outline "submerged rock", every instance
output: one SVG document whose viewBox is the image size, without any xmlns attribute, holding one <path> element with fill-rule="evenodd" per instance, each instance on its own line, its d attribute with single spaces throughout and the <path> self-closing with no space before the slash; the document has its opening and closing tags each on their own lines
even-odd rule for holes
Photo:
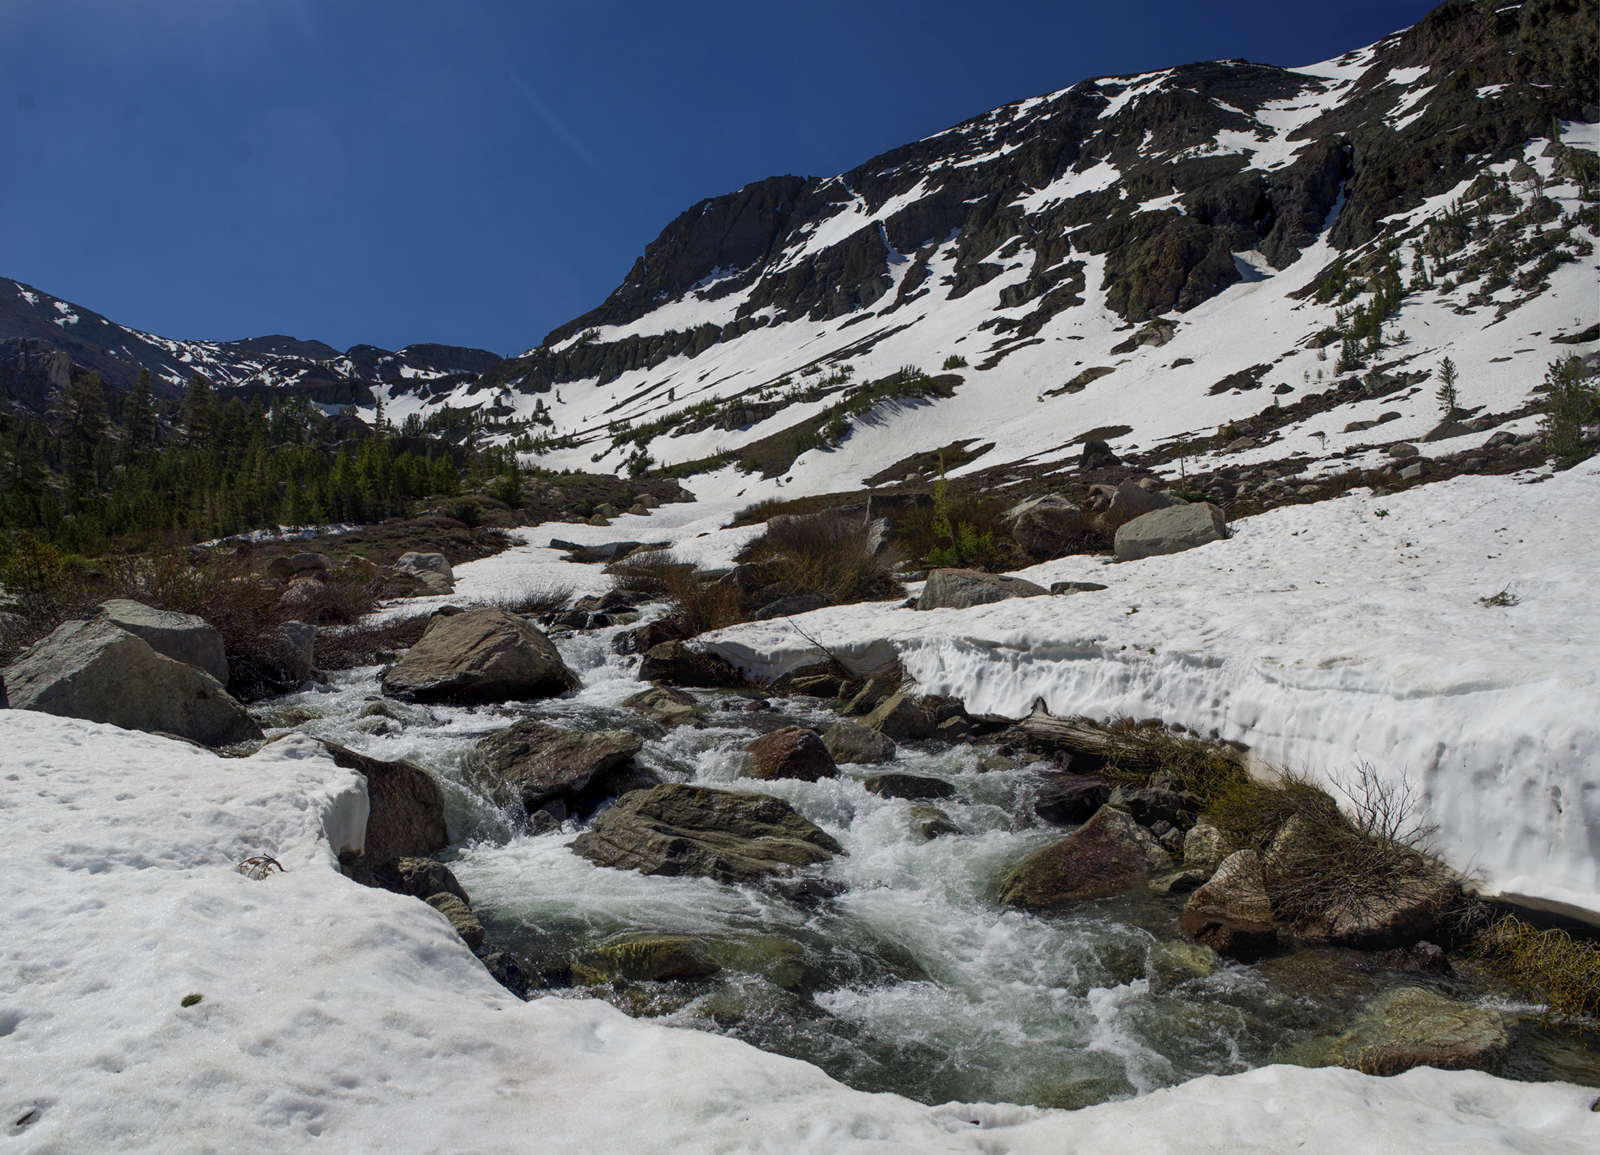
<svg viewBox="0 0 1600 1155">
<path fill-rule="evenodd" d="M 1494 1009 L 1458 1002 L 1417 987 L 1404 987 L 1385 994 L 1367 1005 L 1361 1018 L 1345 1034 L 1312 1046 L 1310 1058 L 1315 1065 L 1336 1063 L 1371 1075 L 1390 1076 L 1422 1065 L 1447 1070 L 1494 1070 L 1510 1042 L 1502 1014 Z"/>
<path fill-rule="evenodd" d="M 722 969 L 711 959 L 701 941 L 688 936 L 664 935 L 637 939 L 600 947 L 586 953 L 572 964 L 570 981 L 579 986 L 591 986 L 618 980 L 637 981 L 698 980 L 711 977 Z"/>
<path fill-rule="evenodd" d="M 64 622 L 4 670 L 3 679 L 10 707 L 110 724 L 129 729 L 166 733 L 208 746 L 223 746 L 263 737 L 261 727 L 215 678 L 194 666 L 158 653 L 147 641 L 108 620 Z"/>
<path fill-rule="evenodd" d="M 579 679 L 564 663 L 550 640 L 530 622 L 507 611 L 490 607 L 434 617 L 421 639 L 380 680 L 387 694 L 407 694 L 423 702 L 454 700 L 489 702 L 550 697 L 578 688 Z"/>
<path fill-rule="evenodd" d="M 526 718 L 480 741 L 474 750 L 474 776 L 498 806 L 519 803 L 529 815 L 560 798 L 568 811 L 583 813 L 594 810 L 605 798 L 645 784 L 631 764 L 644 745 L 641 737 L 630 731 L 579 731 L 560 728 Z M 650 775 L 648 785 L 659 781 Z"/>
<path fill-rule="evenodd" d="M 1171 859 L 1148 832 L 1125 813 L 1105 805 L 1087 823 L 1058 842 L 1023 859 L 1002 881 L 999 902 L 1031 909 L 1045 909 L 1113 894 L 1145 882 L 1151 875 L 1170 871 Z"/>
<path fill-rule="evenodd" d="M 725 882 L 744 882 L 823 862 L 843 851 L 837 842 L 779 798 L 688 785 L 668 784 L 628 794 L 598 817 L 593 828 L 575 839 L 570 849 L 599 865 L 622 869 L 636 869 L 646 874 L 706 876 Z"/>
<path fill-rule="evenodd" d="M 744 776 L 765 780 L 793 778 L 809 781 L 837 777 L 837 766 L 823 741 L 812 731 L 796 726 L 790 726 L 769 733 L 745 745 L 745 752 L 750 756 L 743 771 Z"/>
</svg>

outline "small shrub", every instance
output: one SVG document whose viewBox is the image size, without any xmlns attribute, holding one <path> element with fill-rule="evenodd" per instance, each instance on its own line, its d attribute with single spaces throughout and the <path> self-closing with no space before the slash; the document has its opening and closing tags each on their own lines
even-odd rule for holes
<svg viewBox="0 0 1600 1155">
<path fill-rule="evenodd" d="M 1586 1033 L 1600 1033 L 1600 950 L 1594 943 L 1576 941 L 1562 929 L 1540 930 L 1510 914 L 1491 924 L 1473 944 L 1473 951 L 1517 985 L 1529 991 L 1547 1005 L 1546 1019 Z"/>
<path fill-rule="evenodd" d="M 617 588 L 650 595 L 660 595 L 666 592 L 670 580 L 675 580 L 693 571 L 693 565 L 679 558 L 669 550 L 638 550 L 625 558 L 606 566 L 604 572 L 615 577 Z"/>
<path fill-rule="evenodd" d="M 953 354 L 945 359 L 942 365 L 943 370 L 952 370 L 960 368 L 964 368 L 968 366 L 968 362 L 964 356 Z"/>
<path fill-rule="evenodd" d="M 572 586 L 550 586 L 529 584 L 515 591 L 507 591 L 491 597 L 473 600 L 470 605 L 481 605 L 505 610 L 511 613 L 522 615 L 539 615 L 564 611 L 571 603 L 574 591 Z"/>
</svg>

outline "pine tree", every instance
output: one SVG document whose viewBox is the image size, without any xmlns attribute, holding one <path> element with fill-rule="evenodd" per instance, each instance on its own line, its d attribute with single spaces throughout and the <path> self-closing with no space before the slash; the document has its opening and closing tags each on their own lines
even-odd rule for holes
<svg viewBox="0 0 1600 1155">
<path fill-rule="evenodd" d="M 1446 418 L 1449 419 L 1458 406 L 1459 399 L 1456 384 L 1458 379 L 1457 368 L 1450 358 L 1446 357 L 1440 362 L 1439 371 L 1440 384 L 1435 396 Z"/>
<path fill-rule="evenodd" d="M 79 503 L 98 490 L 95 465 L 96 451 L 105 439 L 107 431 L 107 412 L 104 394 L 98 374 L 91 372 L 73 380 L 58 405 L 63 466 L 74 497 Z"/>
<path fill-rule="evenodd" d="M 142 368 L 123 406 L 123 424 L 124 434 L 121 450 L 121 463 L 125 465 L 137 464 L 155 446 L 157 422 L 152 400 L 150 372 Z"/>
</svg>

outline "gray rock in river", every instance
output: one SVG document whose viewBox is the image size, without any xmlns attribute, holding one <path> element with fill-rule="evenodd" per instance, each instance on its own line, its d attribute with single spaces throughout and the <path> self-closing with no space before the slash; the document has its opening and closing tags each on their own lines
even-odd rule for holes
<svg viewBox="0 0 1600 1155">
<path fill-rule="evenodd" d="M 955 796 L 955 787 L 943 779 L 900 773 L 885 773 L 870 776 L 863 780 L 863 787 L 868 791 L 885 798 L 895 798 L 918 801 L 930 799 L 945 799 Z"/>
<path fill-rule="evenodd" d="M 843 719 L 828 729 L 821 738 L 837 764 L 877 764 L 894 760 L 898 749 L 894 741 L 879 731 Z"/>
<path fill-rule="evenodd" d="M 482 946 L 485 939 L 485 929 L 470 908 L 455 895 L 447 892 L 439 892 L 424 900 L 446 919 L 470 949 L 475 950 Z"/>
<path fill-rule="evenodd" d="M 678 935 L 655 935 L 599 947 L 580 956 L 572 965 L 571 976 L 574 985 L 589 986 L 620 980 L 635 981 L 698 980 L 711 977 L 721 969 L 709 956 L 704 945 L 694 937 Z"/>
<path fill-rule="evenodd" d="M 570 849 L 600 865 L 650 874 L 703 876 L 726 882 L 745 882 L 823 862 L 843 850 L 835 840 L 778 798 L 686 785 L 670 784 L 630 793 L 598 817 L 592 829 L 574 839 Z"/>
<path fill-rule="evenodd" d="M 691 695 L 667 686 L 656 686 L 629 697 L 621 705 L 665 726 L 692 725 L 703 720 L 698 703 Z"/>
<path fill-rule="evenodd" d="M 1342 1065 L 1371 1075 L 1390 1076 L 1422 1065 L 1448 1070 L 1494 1070 L 1506 1050 L 1509 1040 L 1503 1016 L 1498 1010 L 1451 1000 L 1422 988 L 1404 987 L 1388 992 L 1367 1005 L 1351 1029 L 1339 1036 L 1311 1043 L 1296 1057 L 1309 1065 Z"/>
<path fill-rule="evenodd" d="M 661 681 L 672 685 L 702 688 L 736 688 L 746 684 L 746 679 L 734 666 L 721 656 L 692 650 L 681 641 L 668 640 L 651 647 L 644 655 L 638 674 L 639 681 Z"/>
<path fill-rule="evenodd" d="M 486 702 L 552 697 L 579 687 L 579 679 L 564 663 L 550 640 L 531 623 L 507 611 L 490 607 L 434 617 L 424 634 L 399 663 L 384 673 L 381 682 L 385 694 L 408 694 L 420 701 L 460 700 Z"/>
<path fill-rule="evenodd" d="M 1276 946 L 1278 937 L 1260 858 L 1253 850 L 1240 850 L 1224 860 L 1208 882 L 1192 893 L 1178 923 L 1178 929 L 1184 935 L 1217 951 L 1245 962 L 1253 961 Z"/>
<path fill-rule="evenodd" d="M 651 775 L 643 779 L 632 767 L 633 758 L 643 749 L 640 735 L 624 730 L 584 731 L 564 729 L 525 718 L 477 743 L 471 761 L 471 775 L 499 806 L 520 803 L 529 815 L 559 798 L 568 810 L 581 813 L 593 810 L 604 798 L 659 781 Z"/>
<path fill-rule="evenodd" d="M 2 673 L 11 708 L 32 710 L 146 731 L 162 732 L 210 746 L 222 746 L 263 737 L 261 727 L 215 678 L 193 666 L 158 653 L 147 641 L 105 619 L 90 621 L 67 621 L 24 653 Z"/>
</svg>

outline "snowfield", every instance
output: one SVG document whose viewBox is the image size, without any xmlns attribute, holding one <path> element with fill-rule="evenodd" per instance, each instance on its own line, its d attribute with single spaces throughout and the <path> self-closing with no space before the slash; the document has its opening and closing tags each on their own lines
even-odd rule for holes
<svg viewBox="0 0 1600 1155">
<path fill-rule="evenodd" d="M 1343 1070 L 1274 1066 L 1067 1113 L 1006 1106 L 924 1106 L 903 1098 L 850 1091 L 807 1064 L 764 1053 L 734 1039 L 629 1019 L 600 1000 L 516 1000 L 493 981 L 441 917 L 420 901 L 353 884 L 336 871 L 335 848 L 351 844 L 365 815 L 365 785 L 308 739 L 287 737 L 246 760 L 232 760 L 174 741 L 39 713 L 0 711 L 0 804 L 7 818 L 0 870 L 9 926 L 0 973 L 0 1120 L 7 1152 L 300 1152 L 324 1144 L 345 1152 L 911 1152 L 1033 1153 L 1130 1151 L 1348 1152 L 1358 1130 L 1364 1152 L 1582 1152 L 1600 1143 L 1593 1089 L 1420 1069 L 1386 1080 Z M 255 882 L 235 872 L 233 863 L 257 852 L 276 856 L 288 870 Z"/>
</svg>

